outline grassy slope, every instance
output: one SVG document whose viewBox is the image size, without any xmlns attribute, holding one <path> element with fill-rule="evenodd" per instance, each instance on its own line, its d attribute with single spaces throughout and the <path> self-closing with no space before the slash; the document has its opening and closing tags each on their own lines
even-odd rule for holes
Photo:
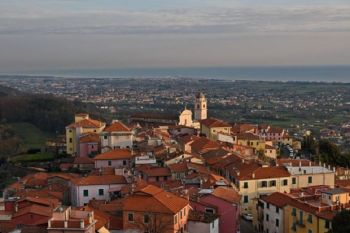
<svg viewBox="0 0 350 233">
<path fill-rule="evenodd" d="M 53 135 L 43 132 L 39 129 L 33 125 L 28 123 L 13 123 L 11 125 L 17 136 L 18 135 L 23 141 L 23 149 L 38 148 L 45 146 L 46 139 Z"/>
</svg>

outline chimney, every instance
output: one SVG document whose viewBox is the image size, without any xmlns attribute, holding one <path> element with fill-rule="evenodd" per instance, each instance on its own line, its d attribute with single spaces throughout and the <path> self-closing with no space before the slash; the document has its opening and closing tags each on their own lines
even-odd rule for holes
<svg viewBox="0 0 350 233">
<path fill-rule="evenodd" d="M 252 178 L 255 178 L 255 173 L 253 171 L 252 176 Z"/>
<path fill-rule="evenodd" d="M 299 166 L 300 168 L 302 163 L 300 159 L 299 161 Z"/>
<path fill-rule="evenodd" d="M 312 166 L 312 162 L 310 160 L 309 162 L 309 166 Z"/>
<path fill-rule="evenodd" d="M 328 164 L 328 169 L 331 170 L 331 166 L 329 165 Z"/>
</svg>

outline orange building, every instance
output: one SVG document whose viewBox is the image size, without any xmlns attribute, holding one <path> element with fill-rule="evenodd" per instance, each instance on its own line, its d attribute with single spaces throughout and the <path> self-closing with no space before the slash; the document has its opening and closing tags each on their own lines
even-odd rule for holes
<svg viewBox="0 0 350 233">
<path fill-rule="evenodd" d="M 189 209 L 189 201 L 172 193 L 167 192 L 162 189 L 152 185 L 148 185 L 139 189 L 123 200 L 123 225 L 124 231 L 133 230 L 138 230 L 141 232 L 164 232 L 168 233 L 187 232 L 187 224 Z"/>
</svg>

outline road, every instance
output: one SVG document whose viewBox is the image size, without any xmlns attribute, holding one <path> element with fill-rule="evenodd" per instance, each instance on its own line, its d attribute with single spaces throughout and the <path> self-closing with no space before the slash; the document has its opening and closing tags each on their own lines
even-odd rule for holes
<svg viewBox="0 0 350 233">
<path fill-rule="evenodd" d="M 243 219 L 241 219 L 240 222 L 240 233 L 257 233 L 254 228 L 252 222 L 247 221 Z"/>
</svg>

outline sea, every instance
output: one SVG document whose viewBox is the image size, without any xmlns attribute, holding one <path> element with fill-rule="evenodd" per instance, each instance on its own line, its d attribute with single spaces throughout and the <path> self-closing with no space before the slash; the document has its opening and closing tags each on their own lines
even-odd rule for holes
<svg viewBox="0 0 350 233">
<path fill-rule="evenodd" d="M 350 66 L 287 66 L 283 67 L 279 66 L 280 67 L 210 67 L 200 68 L 196 67 L 186 68 L 145 68 L 111 69 L 77 69 L 61 70 L 39 71 L 22 72 L 1 74 L 0 75 L 16 75 L 44 77 L 49 77 L 86 78 L 190 78 L 209 79 L 232 80 L 263 81 L 301 82 L 331 82 L 350 83 Z"/>
</svg>

